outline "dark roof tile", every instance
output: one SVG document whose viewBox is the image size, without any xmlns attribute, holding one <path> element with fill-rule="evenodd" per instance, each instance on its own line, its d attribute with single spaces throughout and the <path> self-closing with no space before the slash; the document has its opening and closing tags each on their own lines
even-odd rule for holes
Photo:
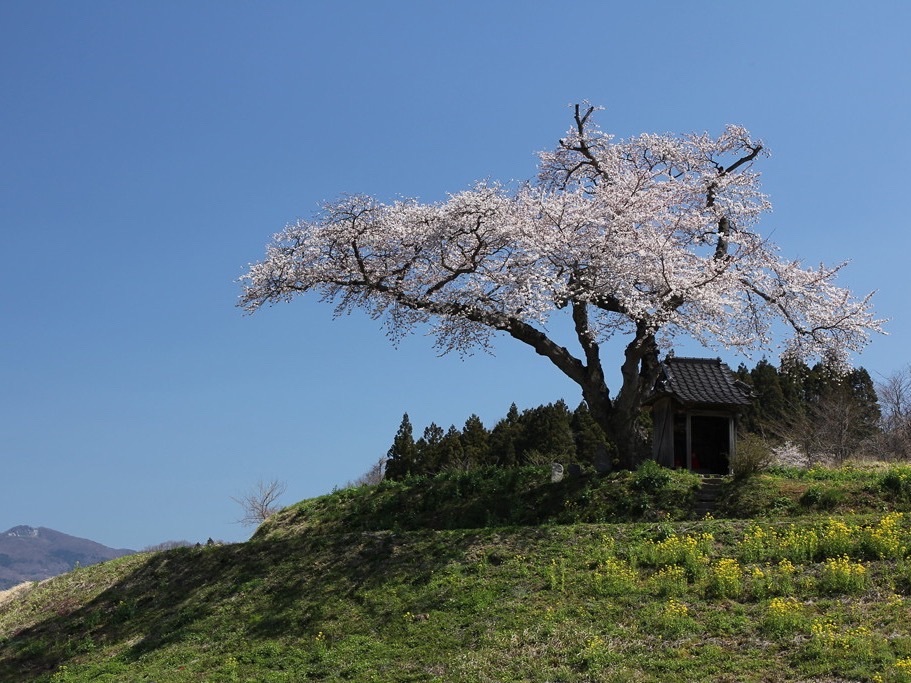
<svg viewBox="0 0 911 683">
<path fill-rule="evenodd" d="M 729 367 L 719 359 L 671 357 L 663 361 L 661 374 L 655 388 L 655 394 L 671 395 L 682 402 L 692 404 L 749 405 L 752 401 L 752 392 L 747 385 L 739 381 Z"/>
</svg>

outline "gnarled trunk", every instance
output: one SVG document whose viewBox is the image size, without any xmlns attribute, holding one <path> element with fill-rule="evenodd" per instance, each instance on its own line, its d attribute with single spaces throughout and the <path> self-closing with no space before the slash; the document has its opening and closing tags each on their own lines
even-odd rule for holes
<svg viewBox="0 0 911 683">
<path fill-rule="evenodd" d="M 624 362 L 621 367 L 622 382 L 620 390 L 613 400 L 609 398 L 606 387 L 599 393 L 594 386 L 583 386 L 583 396 L 594 418 L 617 448 L 617 466 L 624 469 L 633 469 L 648 455 L 647 443 L 648 435 L 643 432 L 640 417 L 643 403 L 653 387 L 659 373 L 658 348 L 653 335 L 641 326 L 636 336 L 626 348 Z"/>
<path fill-rule="evenodd" d="M 572 301 L 572 312 L 577 338 L 584 352 L 585 362 L 573 356 L 565 347 L 557 344 L 537 329 L 517 319 L 509 319 L 497 326 L 515 338 L 533 347 L 537 353 L 550 359 L 553 364 L 580 386 L 585 401 L 593 417 L 616 448 L 616 462 L 611 464 L 623 469 L 634 469 L 647 455 L 647 435 L 641 432 L 640 415 L 643 403 L 654 385 L 659 372 L 658 348 L 653 332 L 645 322 L 639 322 L 634 337 L 626 347 L 621 367 L 622 383 L 616 397 L 611 399 L 600 358 L 600 349 L 589 326 L 587 301 Z"/>
</svg>

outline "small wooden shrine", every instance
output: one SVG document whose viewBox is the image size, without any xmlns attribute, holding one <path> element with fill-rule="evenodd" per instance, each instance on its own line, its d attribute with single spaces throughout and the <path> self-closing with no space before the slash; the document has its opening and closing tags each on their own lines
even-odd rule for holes
<svg viewBox="0 0 911 683">
<path fill-rule="evenodd" d="M 737 422 L 740 412 L 752 402 L 753 396 L 750 387 L 737 379 L 729 367 L 719 359 L 669 357 L 662 363 L 661 372 L 650 397 L 646 402 L 653 415 L 653 458 L 666 467 L 683 468 L 705 474 L 729 474 L 731 467 L 731 459 L 735 452 Z"/>
</svg>

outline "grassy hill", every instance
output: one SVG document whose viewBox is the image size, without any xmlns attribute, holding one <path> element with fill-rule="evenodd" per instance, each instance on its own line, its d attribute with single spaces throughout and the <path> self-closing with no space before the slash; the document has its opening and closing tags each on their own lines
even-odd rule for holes
<svg viewBox="0 0 911 683">
<path fill-rule="evenodd" d="M 585 476 L 551 485 L 544 469 L 459 474 L 341 491 L 289 507 L 265 523 L 248 543 L 139 554 L 84 568 L 31 587 L 0 604 L 0 681 L 540 681 L 911 681 L 911 507 L 911 467 L 779 472 L 727 483 L 713 519 L 691 519 L 698 478 L 653 468 L 603 477 Z"/>
</svg>

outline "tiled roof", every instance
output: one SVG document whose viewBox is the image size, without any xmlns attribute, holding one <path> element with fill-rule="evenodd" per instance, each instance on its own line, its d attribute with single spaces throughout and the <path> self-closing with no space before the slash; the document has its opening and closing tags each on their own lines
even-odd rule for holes
<svg viewBox="0 0 911 683">
<path fill-rule="evenodd" d="M 692 404 L 711 404 L 735 406 L 740 405 L 749 405 L 752 401 L 752 392 L 747 385 L 739 381 L 729 367 L 719 359 L 672 357 L 662 362 L 662 371 L 655 387 L 655 394 L 671 395 L 682 402 Z"/>
</svg>

